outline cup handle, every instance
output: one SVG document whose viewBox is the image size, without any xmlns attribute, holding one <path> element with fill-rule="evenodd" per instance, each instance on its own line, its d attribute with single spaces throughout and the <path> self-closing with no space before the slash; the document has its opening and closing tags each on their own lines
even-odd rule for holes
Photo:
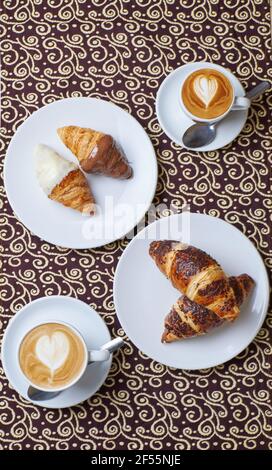
<svg viewBox="0 0 272 470">
<path fill-rule="evenodd" d="M 92 351 L 88 351 L 88 363 L 93 362 L 100 362 L 108 360 L 110 356 L 110 352 L 107 350 L 90 350 Z"/>
<path fill-rule="evenodd" d="M 232 110 L 240 110 L 247 109 L 249 108 L 251 103 L 250 99 L 249 99 L 245 97 L 236 97 L 234 101 L 234 103 L 231 109 Z"/>
</svg>

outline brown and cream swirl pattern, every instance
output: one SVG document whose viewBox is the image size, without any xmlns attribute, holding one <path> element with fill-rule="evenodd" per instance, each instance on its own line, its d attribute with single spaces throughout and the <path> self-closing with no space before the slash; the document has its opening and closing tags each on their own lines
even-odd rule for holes
<svg viewBox="0 0 272 470">
<path fill-rule="evenodd" d="M 271 91 L 257 99 L 252 106 L 244 129 L 235 141 L 219 151 L 199 153 L 184 150 L 169 140 L 158 124 L 154 106 L 157 89 L 167 74 L 180 65 L 193 61 L 211 61 L 230 68 L 248 89 L 264 79 L 272 80 L 270 23 L 270 4 L 268 0 L 179 0 L 110 0 L 26 0 L 3 0 L 1 8 L 2 114 L 0 147 L 3 162 L 7 146 L 19 125 L 38 108 L 57 99 L 73 96 L 89 96 L 111 100 L 137 118 L 146 129 L 156 150 L 159 166 L 159 179 L 154 201 L 156 205 L 163 203 L 179 211 L 186 202 L 192 210 L 223 218 L 246 234 L 259 250 L 268 269 L 272 269 L 271 211 Z M 236 358 L 216 368 L 191 372 L 172 369 L 152 361 L 126 340 L 126 347 L 115 355 L 109 376 L 97 394 L 84 403 L 70 409 L 54 410 L 39 408 L 23 399 L 11 388 L 1 368 L 0 409 L 0 449 L 200 449 L 271 449 L 271 317 L 270 313 L 254 341 Z M 50 245 L 30 233 L 17 219 L 6 200 L 2 186 L 3 201 L 1 207 L 1 293 L 1 336 L 12 316 L 25 304 L 44 295 L 62 294 L 76 297 L 93 306 L 105 320 L 113 335 L 124 335 L 116 316 L 113 302 L 112 285 L 116 264 L 127 243 L 122 240 L 94 250 L 69 250 Z"/>
</svg>

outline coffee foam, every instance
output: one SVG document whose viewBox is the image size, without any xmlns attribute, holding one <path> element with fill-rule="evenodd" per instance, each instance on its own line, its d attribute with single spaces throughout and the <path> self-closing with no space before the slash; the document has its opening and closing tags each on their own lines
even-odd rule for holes
<svg viewBox="0 0 272 470">
<path fill-rule="evenodd" d="M 52 375 L 54 375 L 54 372 L 63 365 L 67 358 L 69 354 L 70 348 L 70 343 L 66 335 L 63 332 L 57 331 L 50 336 L 46 335 L 40 336 L 36 343 L 35 353 L 40 362 L 47 366 L 50 370 Z"/>
<path fill-rule="evenodd" d="M 86 353 L 82 341 L 70 328 L 65 325 L 54 323 L 47 323 L 39 326 L 30 331 L 22 341 L 19 352 L 19 360 L 21 368 L 23 372 L 33 384 L 44 389 L 51 389 L 64 387 L 74 380 L 81 372 L 85 364 Z"/>
<path fill-rule="evenodd" d="M 212 101 L 215 97 L 218 89 L 218 81 L 213 77 L 208 78 L 208 77 L 202 75 L 198 75 L 195 79 L 193 83 L 193 89 L 195 94 L 203 103 L 206 109 L 207 108 L 208 108 Z"/>
<path fill-rule="evenodd" d="M 230 81 L 221 73 L 214 69 L 200 69 L 188 76 L 184 83 L 182 90 L 182 99 L 185 106 L 189 112 L 197 117 L 204 119 L 209 119 L 216 118 L 225 113 L 231 105 L 233 98 L 233 90 Z"/>
</svg>

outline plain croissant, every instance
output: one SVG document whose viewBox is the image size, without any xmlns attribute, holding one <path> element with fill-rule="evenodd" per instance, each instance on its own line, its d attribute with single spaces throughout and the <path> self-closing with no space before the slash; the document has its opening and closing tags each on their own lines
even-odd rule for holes
<svg viewBox="0 0 272 470">
<path fill-rule="evenodd" d="M 172 307 L 170 312 L 165 319 L 165 329 L 162 338 L 162 342 L 170 342 L 181 339 L 205 334 L 208 331 L 220 325 L 227 320 L 221 317 L 220 317 L 210 309 L 191 300 L 183 294 Z M 245 300 L 254 284 L 254 281 L 247 274 L 243 274 L 236 277 L 230 277 L 229 282 L 235 294 L 235 298 L 238 306 Z"/>
<path fill-rule="evenodd" d="M 57 130 L 57 132 L 62 141 L 74 154 L 77 158 L 83 170 L 88 173 L 101 174 L 115 178 L 124 179 L 129 179 L 132 175 L 132 170 L 127 161 L 125 156 L 117 146 L 114 140 L 111 136 L 92 129 L 75 126 L 65 126 Z"/>
<path fill-rule="evenodd" d="M 200 249 L 174 241 L 153 241 L 150 246 L 150 254 L 159 268 L 183 295 L 172 308 L 165 321 L 166 330 L 163 335 L 162 340 L 168 342 L 178 339 L 202 334 L 226 320 L 233 321 L 239 314 L 239 307 L 255 282 L 246 274 L 236 277 L 228 278 L 218 263 L 211 257 Z"/>
</svg>

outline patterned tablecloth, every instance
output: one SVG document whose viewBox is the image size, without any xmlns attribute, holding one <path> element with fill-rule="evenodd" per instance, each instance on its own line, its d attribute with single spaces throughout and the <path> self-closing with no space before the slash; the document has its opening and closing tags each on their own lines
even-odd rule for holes
<svg viewBox="0 0 272 470">
<path fill-rule="evenodd" d="M 160 84 L 169 72 L 181 65 L 195 60 L 207 60 L 226 66 L 238 76 L 246 88 L 272 76 L 270 57 L 270 6 L 265 0 L 4 0 L 1 21 L 2 49 L 2 108 L 1 151 L 4 158 L 6 148 L 18 126 L 35 110 L 46 104 L 64 97 L 90 96 L 110 100 L 135 116 L 148 132 L 155 148 L 159 165 L 159 179 L 154 203 L 172 203 L 179 211 L 185 202 L 190 204 L 191 210 L 223 218 L 245 233 L 258 248 L 268 268 L 272 266 L 270 227 L 272 202 L 269 181 L 271 169 L 271 93 L 259 98 L 250 109 L 248 120 L 240 136 L 231 144 L 217 152 L 197 153 L 184 150 L 170 141 L 159 126 L 154 109 L 156 93 Z M 271 448 L 271 407 L 269 391 L 271 384 L 271 349 L 269 339 L 271 320 L 268 316 L 258 336 L 238 357 L 216 368 L 192 372 L 172 369 L 151 360 L 139 351 L 128 340 L 126 347 L 115 356 L 109 376 L 97 394 L 87 401 L 70 409 L 52 411 L 37 407 L 23 399 L 8 383 L 1 368 L 0 409 L 0 449 L 262 449 Z M 2 208 L 2 307 L 1 324 L 2 334 L 14 313 L 30 301 L 45 295 L 62 294 L 77 297 L 94 307 L 104 319 L 112 334 L 124 335 L 115 313 L 112 292 L 114 272 L 119 258 L 128 243 L 125 239 L 97 249 L 77 251 L 62 249 L 44 242 L 29 232 L 14 216 L 8 203 L 5 199 Z"/>
</svg>

